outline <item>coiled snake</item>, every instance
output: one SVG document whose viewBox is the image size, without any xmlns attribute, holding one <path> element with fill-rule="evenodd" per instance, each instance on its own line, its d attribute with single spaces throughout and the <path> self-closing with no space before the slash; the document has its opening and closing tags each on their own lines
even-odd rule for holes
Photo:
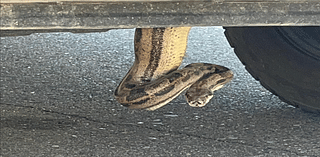
<svg viewBox="0 0 320 157">
<path fill-rule="evenodd" d="M 190 106 L 199 107 L 206 105 L 213 96 L 213 92 L 219 89 L 233 78 L 233 74 L 232 71 L 225 67 L 217 65 L 205 63 L 196 63 L 190 64 L 181 69 L 178 69 L 184 57 L 187 45 L 187 40 L 190 27 L 168 27 L 166 28 L 137 28 L 135 32 L 134 46 L 135 54 L 135 60 L 133 65 L 121 82 L 115 91 L 115 96 L 118 102 L 119 102 L 123 105 L 133 109 L 140 109 L 155 110 L 167 104 L 182 92 L 187 89 L 186 96 L 188 102 Z"/>
</svg>

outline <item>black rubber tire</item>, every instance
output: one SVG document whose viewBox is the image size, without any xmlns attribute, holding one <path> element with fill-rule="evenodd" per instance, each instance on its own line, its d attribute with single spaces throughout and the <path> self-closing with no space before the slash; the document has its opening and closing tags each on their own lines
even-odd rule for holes
<svg viewBox="0 0 320 157">
<path fill-rule="evenodd" d="M 248 72 L 266 88 L 282 100 L 294 106 L 302 108 L 304 110 L 320 114 L 320 26 L 316 26 L 314 27 L 225 27 L 225 34 L 230 44 L 234 49 L 235 53 L 245 66 Z"/>
</svg>

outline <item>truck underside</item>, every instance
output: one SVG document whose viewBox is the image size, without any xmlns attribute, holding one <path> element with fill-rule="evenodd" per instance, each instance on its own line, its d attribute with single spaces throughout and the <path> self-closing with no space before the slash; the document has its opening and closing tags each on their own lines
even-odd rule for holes
<svg viewBox="0 0 320 157">
<path fill-rule="evenodd" d="M 20 0 L 1 0 L 1 17 L 0 24 L 1 36 L 23 35 L 30 34 L 34 32 L 50 32 L 57 31 L 84 32 L 107 31 L 108 29 L 121 28 L 154 27 L 187 26 L 315 26 L 320 25 L 320 2 L 316 0 L 214 0 L 147 0 L 117 0 L 113 1 L 109 0 L 80 0 L 76 1 L 68 0 L 32 0 L 28 1 Z"/>
</svg>

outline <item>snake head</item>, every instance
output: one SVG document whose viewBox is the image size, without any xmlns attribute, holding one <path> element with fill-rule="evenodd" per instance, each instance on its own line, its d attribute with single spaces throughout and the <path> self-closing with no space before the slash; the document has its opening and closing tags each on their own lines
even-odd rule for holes
<svg viewBox="0 0 320 157">
<path fill-rule="evenodd" d="M 197 91 L 195 92 L 192 91 L 192 89 L 189 89 L 186 93 L 185 95 L 187 100 L 188 104 L 193 107 L 202 107 L 206 105 L 211 99 L 213 97 L 213 93 L 209 90 L 207 89 L 197 89 Z"/>
</svg>

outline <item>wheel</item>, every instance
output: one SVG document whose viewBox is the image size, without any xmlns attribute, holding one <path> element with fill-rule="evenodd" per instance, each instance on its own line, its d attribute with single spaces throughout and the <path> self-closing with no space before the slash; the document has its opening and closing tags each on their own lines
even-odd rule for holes
<svg viewBox="0 0 320 157">
<path fill-rule="evenodd" d="M 230 44 L 234 49 L 235 53 L 245 66 L 248 72 L 266 88 L 282 100 L 294 106 L 302 108 L 303 110 L 320 113 L 320 26 L 316 26 L 314 27 L 225 27 L 225 34 Z"/>
</svg>

